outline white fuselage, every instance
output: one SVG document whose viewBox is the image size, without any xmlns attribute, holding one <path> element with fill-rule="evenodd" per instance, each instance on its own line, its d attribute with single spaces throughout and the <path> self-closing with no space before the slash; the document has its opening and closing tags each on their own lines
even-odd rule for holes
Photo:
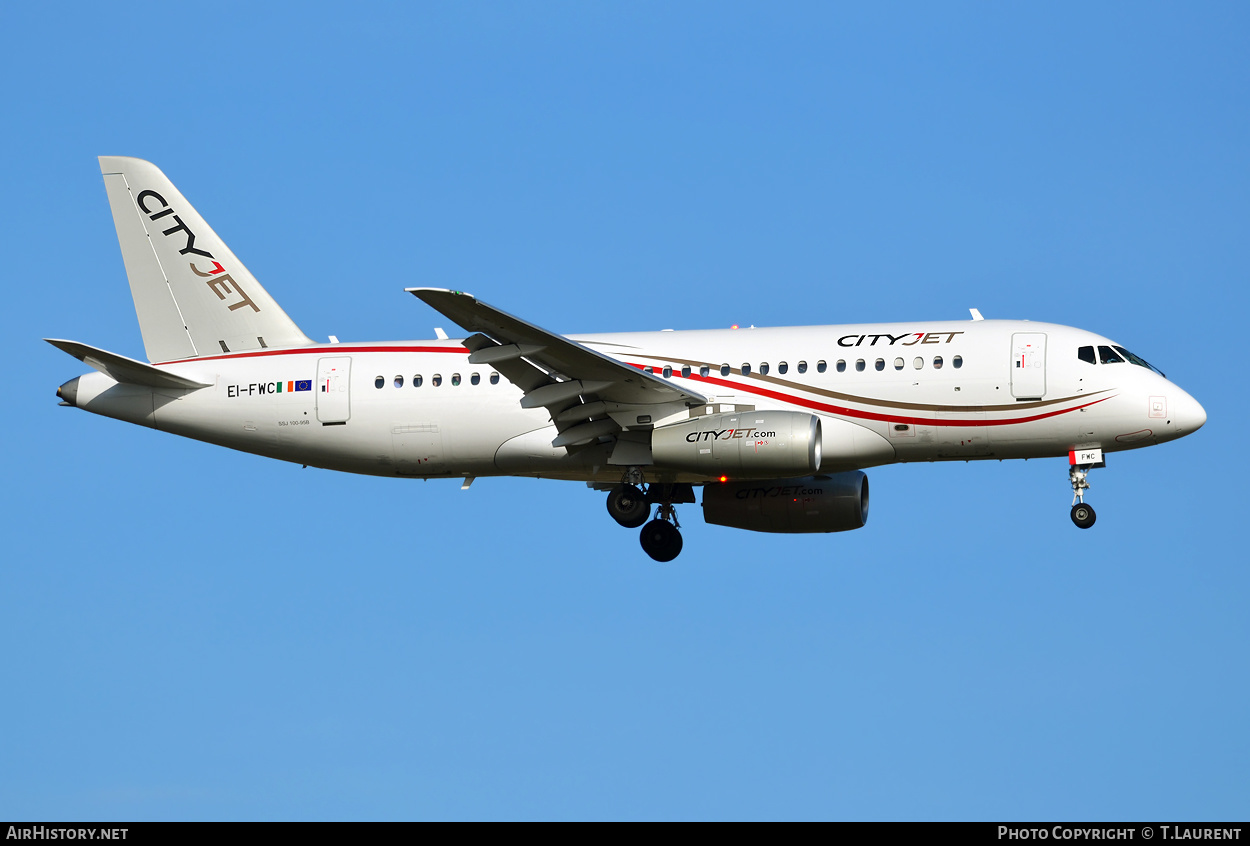
<svg viewBox="0 0 1250 846">
<path fill-rule="evenodd" d="M 1076 328 L 1024 321 L 987 320 L 724 330 L 675 331 L 569 336 L 594 350 L 672 380 L 709 399 L 706 408 L 657 408 L 655 417 L 630 428 L 641 432 L 703 414 L 764 409 L 806 412 L 820 416 L 824 445 L 820 472 L 835 472 L 896 462 L 1061 456 L 1076 448 L 1132 449 L 1182 437 L 1202 425 L 1206 414 L 1188 394 L 1156 372 L 1128 362 L 1092 363 L 1078 358 L 1078 347 L 1111 345 L 1112 341 Z M 472 365 L 458 340 L 319 345 L 211 356 L 159 365 L 163 370 L 210 385 L 197 391 L 119 384 L 100 372 L 76 379 L 73 403 L 86 410 L 231 448 L 293 462 L 364 474 L 421 477 L 516 475 L 608 482 L 621 479 L 621 460 L 610 464 L 610 443 L 570 449 L 550 445 L 558 433 L 546 408 L 522 409 L 522 392 L 487 366 Z M 643 468 L 654 479 L 701 483 L 711 478 L 655 466 Z"/>
</svg>

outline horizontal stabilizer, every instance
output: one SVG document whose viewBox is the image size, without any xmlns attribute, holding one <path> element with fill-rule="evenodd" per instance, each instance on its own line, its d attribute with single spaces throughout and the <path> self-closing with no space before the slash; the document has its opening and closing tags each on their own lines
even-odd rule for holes
<svg viewBox="0 0 1250 846">
<path fill-rule="evenodd" d="M 81 343 L 57 339 L 43 339 L 52 345 L 120 383 L 157 388 L 191 390 L 210 387 L 209 383 L 199 382 L 170 373 L 158 367 Z"/>
</svg>

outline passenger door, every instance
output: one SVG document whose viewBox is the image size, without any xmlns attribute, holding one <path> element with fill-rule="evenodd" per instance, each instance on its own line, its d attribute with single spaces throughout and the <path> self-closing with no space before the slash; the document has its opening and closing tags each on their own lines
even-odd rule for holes
<svg viewBox="0 0 1250 846">
<path fill-rule="evenodd" d="M 1012 339 L 1011 389 L 1013 397 L 1020 399 L 1041 399 L 1046 393 L 1046 335 L 1042 333 L 1013 333 Z"/>
<path fill-rule="evenodd" d="M 318 420 L 324 425 L 345 424 L 350 417 L 350 356 L 320 358 L 318 362 L 317 400 L 316 404 Z"/>
</svg>

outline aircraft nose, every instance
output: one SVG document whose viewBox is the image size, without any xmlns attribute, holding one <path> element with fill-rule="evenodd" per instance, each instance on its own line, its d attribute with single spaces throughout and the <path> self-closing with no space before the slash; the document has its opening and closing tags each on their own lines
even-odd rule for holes
<svg viewBox="0 0 1250 846">
<path fill-rule="evenodd" d="M 1184 435 L 1194 432 L 1205 424 L 1207 417 L 1205 410 L 1197 401 L 1186 393 L 1182 393 L 1180 401 L 1176 404 L 1173 419 L 1178 435 Z"/>
</svg>

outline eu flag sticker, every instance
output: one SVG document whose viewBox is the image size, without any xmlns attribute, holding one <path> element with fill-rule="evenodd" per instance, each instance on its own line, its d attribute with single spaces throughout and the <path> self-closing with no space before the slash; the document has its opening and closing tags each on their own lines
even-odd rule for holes
<svg viewBox="0 0 1250 846">
<path fill-rule="evenodd" d="M 294 382 L 294 391 L 311 391 L 311 380 L 299 380 Z"/>
</svg>

